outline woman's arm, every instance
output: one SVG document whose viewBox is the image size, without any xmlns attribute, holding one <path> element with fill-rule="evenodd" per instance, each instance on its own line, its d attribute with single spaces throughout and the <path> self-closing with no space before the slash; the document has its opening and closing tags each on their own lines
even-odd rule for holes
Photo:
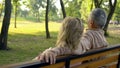
<svg viewBox="0 0 120 68">
<path fill-rule="evenodd" d="M 66 47 L 55 47 L 50 50 L 55 53 L 57 56 L 69 54 L 72 54 L 72 50 L 70 48 Z"/>
<path fill-rule="evenodd" d="M 35 60 L 45 61 L 46 62 L 51 62 L 49 63 L 54 64 L 56 60 L 56 56 L 58 56 L 68 54 L 72 54 L 72 50 L 70 48 L 64 47 L 53 47 L 55 48 L 51 48 L 44 50 L 46 51 L 42 51 L 44 52 L 42 53 L 35 58 Z"/>
</svg>

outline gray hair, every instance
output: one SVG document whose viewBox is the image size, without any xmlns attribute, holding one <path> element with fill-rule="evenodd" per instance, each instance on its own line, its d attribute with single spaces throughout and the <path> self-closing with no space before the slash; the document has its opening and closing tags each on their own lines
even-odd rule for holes
<svg viewBox="0 0 120 68">
<path fill-rule="evenodd" d="M 101 10 L 103 9 L 97 8 L 93 10 L 92 11 L 90 14 L 90 19 L 94 21 L 95 24 L 101 28 L 103 28 L 105 25 L 107 18 L 105 11 Z"/>
</svg>

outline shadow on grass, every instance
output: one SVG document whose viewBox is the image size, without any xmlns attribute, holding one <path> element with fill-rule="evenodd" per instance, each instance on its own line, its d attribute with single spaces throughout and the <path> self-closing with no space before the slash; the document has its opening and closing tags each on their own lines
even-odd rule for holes
<svg viewBox="0 0 120 68">
<path fill-rule="evenodd" d="M 40 46 L 44 45 L 42 46 L 46 45 L 51 46 L 54 44 L 55 44 L 57 38 L 57 34 L 59 33 L 55 32 L 50 32 L 51 36 L 51 38 L 50 39 L 46 39 L 46 37 L 45 32 L 38 32 L 34 34 L 22 34 L 18 33 L 14 34 L 9 34 L 8 38 L 9 36 L 8 40 L 8 44 L 12 46 L 16 45 L 17 46 L 30 46 L 31 44 L 34 45 L 32 44 L 37 45 L 35 44 L 39 45 L 37 44 L 43 44 Z M 48 43 L 52 43 L 52 45 L 50 44 Z"/>
<path fill-rule="evenodd" d="M 31 60 L 35 57 L 41 52 L 50 47 L 54 47 L 56 42 L 57 36 L 57 32 L 49 32 L 51 33 L 51 37 L 50 39 L 46 39 L 46 37 L 45 32 L 38 32 L 34 34 L 23 34 L 17 33 L 13 34 L 9 34 L 8 39 L 8 46 L 10 49 L 11 50 L 3 51 L 4 50 L 0 51 L 0 66 L 3 65 L 14 63 L 22 62 Z"/>
</svg>

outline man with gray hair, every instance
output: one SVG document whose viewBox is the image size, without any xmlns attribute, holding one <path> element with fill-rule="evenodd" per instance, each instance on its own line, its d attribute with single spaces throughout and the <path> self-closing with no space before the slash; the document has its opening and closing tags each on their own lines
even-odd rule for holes
<svg viewBox="0 0 120 68">
<path fill-rule="evenodd" d="M 103 29 L 106 22 L 107 17 L 105 12 L 101 9 L 99 8 L 94 8 L 96 9 L 92 10 L 88 18 L 88 24 L 87 22 L 88 26 L 88 30 L 87 28 L 86 33 L 85 32 L 81 39 L 80 44 L 78 47 L 78 49 L 76 49 L 75 53 L 78 54 L 79 54 L 83 53 L 87 51 L 94 50 L 105 47 L 109 44 L 108 43 L 105 38 L 104 36 L 104 32 Z"/>
<path fill-rule="evenodd" d="M 99 8 L 95 8 L 97 9 L 94 9 L 91 13 L 89 17 L 89 19 L 95 21 L 93 22 L 97 24 L 95 25 L 97 25 L 101 28 L 103 28 L 106 22 L 107 17 L 106 16 L 105 12 L 101 9 Z"/>
</svg>

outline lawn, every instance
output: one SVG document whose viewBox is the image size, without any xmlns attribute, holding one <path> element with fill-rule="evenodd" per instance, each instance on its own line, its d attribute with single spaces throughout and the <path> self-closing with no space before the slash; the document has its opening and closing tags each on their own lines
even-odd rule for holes
<svg viewBox="0 0 120 68">
<path fill-rule="evenodd" d="M 56 41 L 59 28 L 61 24 L 60 23 L 52 22 L 49 23 L 49 29 L 51 37 L 50 39 L 46 39 L 45 31 L 45 27 L 44 22 L 39 22 L 41 23 L 36 22 L 32 22 L 23 20 L 24 21 L 17 21 L 17 28 L 14 28 L 14 21 L 11 21 L 10 27 L 9 30 L 8 42 L 8 46 L 10 49 L 6 51 L 0 51 L 0 66 L 2 65 L 14 63 L 20 62 L 27 61 L 31 60 L 41 52 L 47 48 L 52 47 L 54 47 Z M 107 38 L 107 39 L 110 44 L 111 45 L 120 43 L 120 24 L 119 26 L 115 26 L 111 25 L 109 29 L 110 37 Z M 1 23 L 0 25 L 1 27 Z"/>
</svg>

